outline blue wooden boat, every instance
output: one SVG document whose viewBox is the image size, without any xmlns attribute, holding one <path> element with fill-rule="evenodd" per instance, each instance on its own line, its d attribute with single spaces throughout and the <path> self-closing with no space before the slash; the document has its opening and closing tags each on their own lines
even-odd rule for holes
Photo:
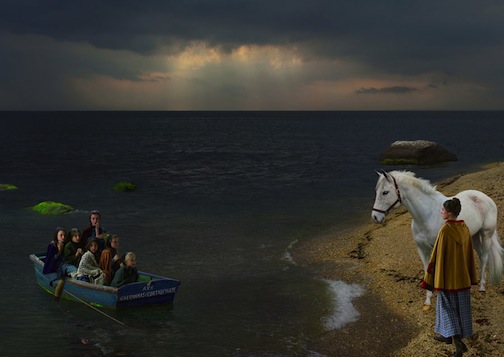
<svg viewBox="0 0 504 357">
<path fill-rule="evenodd" d="M 167 304 L 172 303 L 180 284 L 179 280 L 164 277 L 139 271 L 139 278 L 138 282 L 125 285 L 118 288 L 90 283 L 67 277 L 65 279 L 64 289 L 61 297 L 70 300 L 84 302 L 93 306 L 114 309 L 151 305 Z M 43 274 L 43 270 L 45 253 L 30 254 L 30 259 L 34 264 L 35 273 L 37 282 L 44 290 L 53 295 L 54 295 L 54 288 L 58 283 L 57 273 Z"/>
</svg>

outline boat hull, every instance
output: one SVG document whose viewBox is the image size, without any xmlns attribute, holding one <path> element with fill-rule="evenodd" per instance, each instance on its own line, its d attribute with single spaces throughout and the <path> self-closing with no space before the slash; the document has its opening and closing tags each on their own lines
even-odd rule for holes
<svg viewBox="0 0 504 357">
<path fill-rule="evenodd" d="M 153 305 L 171 304 L 180 285 L 180 281 L 178 280 L 155 275 L 143 272 L 139 272 L 139 282 L 128 284 L 118 288 L 85 282 L 68 277 L 65 280 L 63 291 L 61 298 L 82 302 L 98 307 L 102 307 L 112 309 Z M 45 254 L 31 254 L 30 259 L 34 264 L 35 274 L 37 282 L 44 290 L 53 295 L 56 286 L 59 280 L 56 273 L 43 274 L 44 258 Z"/>
</svg>

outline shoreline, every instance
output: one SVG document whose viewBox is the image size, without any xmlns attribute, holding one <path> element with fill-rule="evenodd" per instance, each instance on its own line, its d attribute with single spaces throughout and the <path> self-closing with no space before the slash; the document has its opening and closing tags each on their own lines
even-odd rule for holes
<svg viewBox="0 0 504 357">
<path fill-rule="evenodd" d="M 405 208 L 401 207 L 389 213 L 383 225 L 371 222 L 341 233 L 332 232 L 295 247 L 292 253 L 297 263 L 309 267 L 316 267 L 317 272 L 322 278 L 360 284 L 366 289 L 364 295 L 351 301 L 360 315 L 359 320 L 340 329 L 325 332 L 312 347 L 321 354 L 329 356 L 452 356 L 455 347 L 434 341 L 435 296 L 432 300 L 432 309 L 427 312 L 422 311 L 426 292 L 418 287 L 423 277 L 423 267 L 413 239 L 410 226 L 412 218 Z M 486 293 L 479 293 L 477 285 L 471 289 L 473 315 L 473 337 L 466 340 L 469 351 L 464 355 L 481 356 L 504 356 L 504 278 L 497 287 L 488 284 Z M 502 243 L 504 235 L 504 161 L 484 166 L 478 171 L 452 177 L 436 184 L 438 190 L 447 196 L 451 196 L 463 190 L 472 189 L 483 191 L 494 200 L 498 208 L 498 232 Z M 476 258 L 478 272 L 480 258 Z"/>
</svg>

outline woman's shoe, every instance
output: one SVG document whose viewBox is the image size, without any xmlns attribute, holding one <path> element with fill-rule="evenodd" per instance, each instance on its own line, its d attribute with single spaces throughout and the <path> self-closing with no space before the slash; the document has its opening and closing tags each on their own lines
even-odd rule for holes
<svg viewBox="0 0 504 357">
<path fill-rule="evenodd" d="M 461 340 L 460 336 L 458 335 L 452 337 L 456 348 L 456 352 L 455 352 L 454 356 L 462 356 L 463 354 L 463 353 L 467 352 L 467 347 Z"/>
<path fill-rule="evenodd" d="M 452 344 L 452 338 L 450 337 L 445 337 L 441 335 L 435 335 L 434 338 L 435 340 L 446 343 L 447 344 Z"/>
</svg>

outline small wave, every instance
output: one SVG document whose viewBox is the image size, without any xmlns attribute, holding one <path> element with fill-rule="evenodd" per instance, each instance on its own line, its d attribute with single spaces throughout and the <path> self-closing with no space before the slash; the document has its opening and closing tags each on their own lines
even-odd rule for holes
<svg viewBox="0 0 504 357">
<path fill-rule="evenodd" d="M 297 264 L 292 256 L 291 251 L 294 245 L 298 243 L 298 240 L 296 239 L 289 244 L 285 250 L 283 255 L 281 259 L 293 265 L 297 265 Z"/>
<path fill-rule="evenodd" d="M 347 324 L 358 320 L 360 313 L 355 308 L 352 303 L 352 300 L 363 295 L 365 290 L 361 285 L 355 284 L 348 284 L 342 281 L 324 280 L 329 286 L 333 301 L 333 310 L 331 315 L 322 318 L 321 321 L 325 330 L 327 331 L 341 328 Z"/>
</svg>

